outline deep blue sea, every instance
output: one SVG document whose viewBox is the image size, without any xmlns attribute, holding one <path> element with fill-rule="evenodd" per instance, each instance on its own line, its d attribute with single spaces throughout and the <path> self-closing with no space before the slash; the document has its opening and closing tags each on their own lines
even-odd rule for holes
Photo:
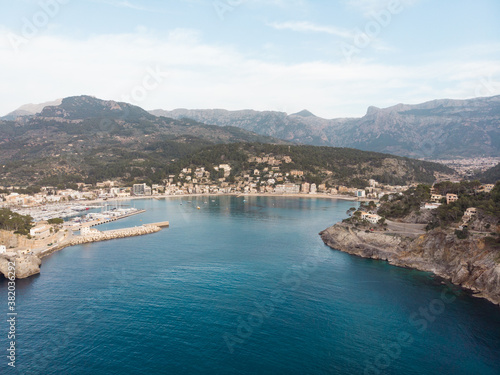
<svg viewBox="0 0 500 375">
<path fill-rule="evenodd" d="M 16 370 L 7 367 L 7 283 L 0 282 L 2 322 L 0 334 L 0 374 L 39 374 L 351 374 L 500 374 L 500 308 L 445 284 L 427 273 L 393 267 L 384 262 L 363 259 L 330 249 L 323 244 L 318 233 L 346 216 L 346 210 L 357 203 L 322 199 L 294 199 L 275 197 L 186 197 L 169 200 L 141 200 L 119 203 L 147 209 L 146 213 L 102 226 L 102 230 L 168 220 L 172 226 L 156 234 L 68 248 L 44 259 L 40 275 L 17 282 Z"/>
</svg>

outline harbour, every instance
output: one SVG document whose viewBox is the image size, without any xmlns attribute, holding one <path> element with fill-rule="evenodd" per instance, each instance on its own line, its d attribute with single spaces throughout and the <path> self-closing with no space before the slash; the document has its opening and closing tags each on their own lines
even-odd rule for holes
<svg viewBox="0 0 500 375">
<path fill-rule="evenodd" d="M 445 307 L 422 335 L 409 318 L 440 298 L 446 286 L 427 273 L 391 266 L 384 262 L 358 258 L 326 247 L 317 233 L 330 223 L 341 221 L 354 202 L 322 199 L 290 199 L 274 197 L 247 197 L 246 202 L 235 197 L 217 197 L 214 202 L 203 197 L 188 197 L 193 203 L 181 205 L 175 200 L 142 200 L 135 205 L 147 212 L 102 225 L 103 232 L 139 227 L 145 222 L 158 225 L 168 217 L 171 228 L 143 235 L 71 246 L 43 258 L 41 273 L 32 279 L 18 280 L 19 303 L 23 310 L 23 335 L 19 337 L 19 371 L 26 374 L 47 373 L 162 373 L 166 367 L 171 373 L 268 374 L 364 373 L 365 361 L 373 361 L 400 332 L 409 332 L 413 340 L 391 364 L 391 373 L 442 374 L 445 365 L 452 374 L 498 374 L 500 370 L 500 320 L 496 306 L 463 293 Z M 84 346 L 107 354 L 102 363 L 89 363 Z M 154 359 L 138 365 L 135 361 L 144 350 Z M 29 360 L 41 352 L 46 362 Z M 43 321 L 45 332 L 41 337 L 37 326 Z M 141 340 L 143 331 L 152 332 L 148 340 Z"/>
</svg>

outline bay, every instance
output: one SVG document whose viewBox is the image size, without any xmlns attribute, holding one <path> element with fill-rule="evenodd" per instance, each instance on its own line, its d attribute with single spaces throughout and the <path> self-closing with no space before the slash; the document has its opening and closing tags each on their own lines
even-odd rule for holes
<svg viewBox="0 0 500 375">
<path fill-rule="evenodd" d="M 127 227 L 168 220 L 172 226 L 155 234 L 67 248 L 44 259 L 41 275 L 17 282 L 17 368 L 7 369 L 5 356 L 2 362 L 2 373 L 38 374 L 295 374 L 500 374 L 500 311 L 498 307 L 444 284 L 427 273 L 393 267 L 384 262 L 359 258 L 325 247 L 317 233 L 341 220 L 354 202 L 313 198 L 252 197 L 186 197 L 179 199 L 127 201 L 119 203 L 146 209 L 146 213 L 101 226 L 100 230 Z M 0 304 L 7 307 L 7 283 L 0 283 Z M 0 342 L 3 352 L 7 347 L 7 324 L 4 320 Z"/>
</svg>

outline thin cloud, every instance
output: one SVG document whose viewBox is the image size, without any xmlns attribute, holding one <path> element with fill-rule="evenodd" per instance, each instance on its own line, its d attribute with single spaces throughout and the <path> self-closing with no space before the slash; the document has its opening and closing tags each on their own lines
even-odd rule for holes
<svg viewBox="0 0 500 375">
<path fill-rule="evenodd" d="M 415 4 L 421 0 L 365 0 L 343 0 L 346 6 L 362 13 L 366 17 L 370 17 L 373 13 L 378 12 L 392 5 L 399 7 L 407 7 Z"/>
<path fill-rule="evenodd" d="M 338 36 L 344 38 L 352 38 L 353 34 L 351 31 L 331 26 L 327 26 L 317 25 L 310 22 L 304 21 L 290 21 L 280 23 L 278 22 L 270 23 L 269 26 L 277 30 L 289 30 L 297 32 L 307 32 L 324 33 Z"/>
<path fill-rule="evenodd" d="M 202 37 L 195 30 L 177 29 L 166 35 L 157 36 L 147 33 L 97 35 L 84 39 L 50 35 L 42 35 L 32 41 L 16 54 L 7 43 L 0 41 L 0 54 L 2 58 L 2 72 L 0 78 L 4 91 L 10 93 L 0 104 L 0 113 L 7 113 L 28 102 L 44 102 L 56 98 L 74 95 L 87 94 L 101 98 L 122 101 L 141 84 L 149 70 L 161 72 L 162 82 L 153 90 L 149 91 L 143 101 L 134 103 L 146 108 L 211 108 L 271 110 L 286 108 L 290 114 L 305 108 L 322 117 L 362 116 L 369 105 L 384 107 L 400 102 L 413 103 L 449 96 L 459 99 L 474 97 L 477 92 L 486 95 L 500 94 L 498 59 L 473 56 L 450 63 L 449 59 L 441 57 L 415 67 L 370 61 L 362 61 L 351 64 L 316 61 L 290 64 L 284 61 L 267 61 L 263 59 L 252 58 L 232 47 L 204 42 Z M 36 92 L 32 87 L 44 87 Z M 0 32 L 10 32 L 0 27 Z"/>
<path fill-rule="evenodd" d="M 135 10 L 146 11 L 154 11 L 153 9 L 149 9 L 137 4 L 131 2 L 127 0 L 90 0 L 93 2 L 105 4 L 110 5 L 114 7 L 121 8 L 126 8 Z"/>
</svg>

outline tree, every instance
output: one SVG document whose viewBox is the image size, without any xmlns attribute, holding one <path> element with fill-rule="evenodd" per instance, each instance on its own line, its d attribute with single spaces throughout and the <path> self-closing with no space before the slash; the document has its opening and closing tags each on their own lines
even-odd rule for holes
<svg viewBox="0 0 500 375">
<path fill-rule="evenodd" d="M 349 208 L 346 212 L 346 213 L 348 216 L 352 216 L 353 212 L 357 211 L 356 210 L 356 208 L 354 207 Z"/>
<path fill-rule="evenodd" d="M 48 222 L 49 224 L 58 225 L 65 223 L 63 222 L 65 221 L 61 218 L 52 218 L 54 219 L 49 219 Z"/>
<path fill-rule="evenodd" d="M 33 218 L 30 216 L 17 214 L 8 209 L 0 209 L 0 229 L 9 231 L 13 231 L 17 234 L 28 235 L 32 225 Z"/>
<path fill-rule="evenodd" d="M 455 235 L 456 235 L 458 239 L 467 239 L 469 235 L 468 228 L 464 228 L 463 230 L 455 230 Z"/>
</svg>

